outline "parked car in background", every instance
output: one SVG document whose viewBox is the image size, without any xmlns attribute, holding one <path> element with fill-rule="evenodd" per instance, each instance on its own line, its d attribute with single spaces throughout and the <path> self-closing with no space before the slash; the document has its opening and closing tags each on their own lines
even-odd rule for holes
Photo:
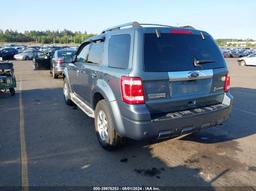
<svg viewBox="0 0 256 191">
<path fill-rule="evenodd" d="M 34 64 L 34 70 L 38 70 L 42 69 L 49 70 L 51 69 L 51 60 L 56 50 L 62 49 L 59 47 L 49 47 L 47 48 L 39 49 L 42 50 L 38 52 L 33 60 Z"/>
<path fill-rule="evenodd" d="M 233 58 L 237 58 L 241 57 L 239 51 L 236 49 L 232 49 L 230 52 L 230 57 Z"/>
<path fill-rule="evenodd" d="M 226 58 L 230 58 L 231 56 L 230 51 L 225 49 L 222 49 L 221 51 L 225 59 Z"/>
<path fill-rule="evenodd" d="M 68 63 L 71 63 L 76 52 L 76 50 L 74 49 L 70 49 L 64 49 L 56 50 L 51 61 L 51 73 L 53 77 L 54 78 L 58 78 L 58 76 L 63 74 L 64 70 L 64 69 Z"/>
<path fill-rule="evenodd" d="M 14 55 L 18 53 L 18 52 L 15 48 L 9 47 L 8 48 L 4 48 L 0 49 L 0 56 L 2 59 L 3 60 L 12 60 L 14 59 Z"/>
<path fill-rule="evenodd" d="M 36 55 L 38 51 L 38 50 L 32 48 L 28 48 L 30 49 L 27 49 L 20 53 L 15 55 L 14 58 L 17 60 L 32 60 Z"/>
<path fill-rule="evenodd" d="M 63 91 L 66 104 L 76 104 L 84 113 L 95 119 L 95 130 L 99 142 L 103 147 L 108 149 L 118 146 L 122 141 L 123 136 L 137 140 L 148 139 L 166 139 L 201 130 L 221 124 L 229 118 L 233 98 L 230 93 L 230 78 L 225 61 L 213 38 L 206 32 L 189 27 L 185 28 L 154 24 L 141 24 L 134 22 L 107 29 L 100 34 L 89 39 L 82 43 L 77 52 L 74 61 L 67 66 L 64 71 L 64 84 Z"/>
<path fill-rule="evenodd" d="M 252 54 L 256 53 L 256 50 L 251 48 L 222 48 L 221 51 L 224 57 L 227 58 L 239 58 L 248 56 Z"/>
<path fill-rule="evenodd" d="M 38 50 L 42 47 L 38 46 L 31 46 L 28 48 L 30 48 Z"/>
<path fill-rule="evenodd" d="M 18 52 L 19 53 L 20 53 L 24 51 L 27 47 L 23 45 L 19 45 L 19 46 L 12 47 L 15 48 Z"/>
<path fill-rule="evenodd" d="M 14 74 L 14 70 L 13 63 L 9 62 L 0 62 L 0 92 L 2 91 L 6 92 L 8 89 L 11 94 L 11 95 L 15 95 L 16 79 Z"/>
<path fill-rule="evenodd" d="M 249 56 L 240 58 L 238 61 L 240 66 L 250 66 L 248 65 L 252 66 L 256 66 L 256 53 L 250 55 Z"/>
<path fill-rule="evenodd" d="M 38 70 L 43 69 L 50 70 L 51 60 L 52 57 L 50 53 L 48 52 L 38 52 L 34 58 L 33 60 L 34 66 L 34 70 Z"/>
</svg>

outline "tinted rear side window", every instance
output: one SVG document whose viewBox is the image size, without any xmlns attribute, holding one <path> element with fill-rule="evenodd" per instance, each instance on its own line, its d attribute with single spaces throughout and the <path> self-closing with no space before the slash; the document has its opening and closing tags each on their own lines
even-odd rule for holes
<svg viewBox="0 0 256 191">
<path fill-rule="evenodd" d="M 144 39 L 144 65 L 145 71 L 154 72 L 179 71 L 197 70 L 204 69 L 209 69 L 220 68 L 225 67 L 225 62 L 220 51 L 217 46 L 213 40 L 209 35 L 205 35 L 205 39 L 203 39 L 201 35 L 191 34 L 192 35 L 182 34 L 174 34 L 164 33 L 160 35 L 159 39 L 156 34 L 151 33 L 149 34 L 145 34 Z M 194 59 L 204 61 L 212 61 L 214 62 L 201 64 L 200 66 L 194 66 Z"/>
<path fill-rule="evenodd" d="M 103 52 L 104 44 L 103 42 L 95 42 L 94 44 L 93 42 L 90 48 L 87 62 L 91 63 L 100 64 L 102 63 Z"/>
<path fill-rule="evenodd" d="M 129 64 L 130 47 L 130 43 L 131 39 L 130 35 L 126 34 L 121 34 L 123 35 L 118 35 L 112 36 L 110 40 L 109 39 L 108 59 L 109 67 L 124 69 L 127 69 Z"/>
</svg>

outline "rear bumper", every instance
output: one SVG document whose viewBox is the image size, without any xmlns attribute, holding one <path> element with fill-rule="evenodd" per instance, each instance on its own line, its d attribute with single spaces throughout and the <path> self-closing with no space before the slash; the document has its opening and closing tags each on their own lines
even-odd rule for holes
<svg viewBox="0 0 256 191">
<path fill-rule="evenodd" d="M 49 71 L 50 67 L 50 63 L 51 65 L 50 60 L 39 60 L 35 59 L 34 62 L 35 68 L 38 69 L 48 69 Z"/>
<path fill-rule="evenodd" d="M 222 124 L 229 118 L 232 107 L 232 97 L 229 93 L 229 96 L 226 95 L 226 98 L 224 99 L 222 104 L 215 105 L 208 107 L 204 107 L 199 109 L 195 109 L 183 111 L 178 112 L 170 113 L 162 117 L 144 121 L 140 121 L 132 120 L 126 117 L 122 116 L 122 121 L 124 126 L 125 132 L 125 136 L 136 140 L 151 139 L 160 139 L 176 137 L 185 134 L 202 129 L 216 126 Z"/>
<path fill-rule="evenodd" d="M 24 60 L 24 57 L 22 56 L 14 56 L 14 59 L 17 60 Z"/>
<path fill-rule="evenodd" d="M 64 72 L 65 66 L 55 66 L 54 69 L 56 74 L 63 74 Z"/>
</svg>

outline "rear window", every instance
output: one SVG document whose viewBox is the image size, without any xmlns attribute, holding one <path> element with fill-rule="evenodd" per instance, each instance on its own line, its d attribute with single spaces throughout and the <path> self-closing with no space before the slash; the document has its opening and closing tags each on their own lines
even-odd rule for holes
<svg viewBox="0 0 256 191">
<path fill-rule="evenodd" d="M 108 58 L 109 67 L 124 69 L 128 69 L 130 50 L 130 43 L 131 39 L 130 35 L 126 34 L 122 34 L 122 35 L 113 35 L 109 41 L 109 45 Z"/>
<path fill-rule="evenodd" d="M 201 35 L 189 34 L 177 34 L 161 33 L 159 39 L 155 33 L 151 33 L 149 34 L 145 34 L 144 39 L 144 63 L 145 71 L 152 72 L 180 71 L 221 68 L 225 67 L 225 63 L 221 53 L 213 40 L 209 35 L 205 35 L 205 39 L 203 39 Z M 194 61 L 195 59 L 199 61 L 212 61 L 212 62 L 200 64 L 199 66 L 195 66 Z"/>
<path fill-rule="evenodd" d="M 72 62 L 74 54 L 75 54 L 75 51 L 58 51 L 57 56 L 60 58 L 64 58 L 64 62 Z"/>
<path fill-rule="evenodd" d="M 73 51 L 58 51 L 58 57 L 69 57 L 74 55 L 76 53 Z"/>
</svg>

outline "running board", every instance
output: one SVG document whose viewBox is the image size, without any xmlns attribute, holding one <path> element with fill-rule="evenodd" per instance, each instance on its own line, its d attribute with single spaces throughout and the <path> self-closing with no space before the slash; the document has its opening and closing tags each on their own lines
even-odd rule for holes
<svg viewBox="0 0 256 191">
<path fill-rule="evenodd" d="M 90 117 L 93 118 L 94 118 L 94 113 L 93 109 L 86 104 L 79 98 L 73 93 L 70 93 L 71 100 L 86 114 Z"/>
</svg>

